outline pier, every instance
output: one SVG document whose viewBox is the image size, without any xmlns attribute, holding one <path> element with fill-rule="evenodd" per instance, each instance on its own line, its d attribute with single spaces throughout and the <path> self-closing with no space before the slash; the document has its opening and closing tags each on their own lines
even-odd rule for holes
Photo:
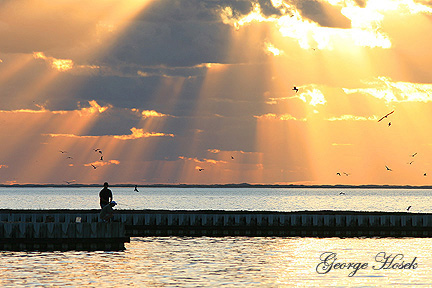
<svg viewBox="0 0 432 288">
<path fill-rule="evenodd" d="M 227 236 L 292 237 L 432 237 L 432 214 L 423 213 L 389 212 L 327 211 L 307 211 L 285 212 L 255 211 L 225 211 L 207 210 L 203 211 L 137 210 L 115 210 L 114 222 L 106 223 L 101 222 L 99 218 L 99 210 L 0 210 L 0 249 L 5 250 L 124 250 L 124 242 L 129 242 L 130 237 L 163 236 L 207 236 L 216 237 Z"/>
</svg>

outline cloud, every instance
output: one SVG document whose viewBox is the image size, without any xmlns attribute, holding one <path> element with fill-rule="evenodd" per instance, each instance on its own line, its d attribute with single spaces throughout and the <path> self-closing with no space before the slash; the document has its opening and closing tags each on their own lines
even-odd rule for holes
<svg viewBox="0 0 432 288">
<path fill-rule="evenodd" d="M 348 121 L 346 120 L 355 121 L 376 121 L 377 119 L 377 117 L 376 116 L 370 117 L 359 116 L 351 115 L 343 115 L 341 116 L 328 118 L 327 120 L 330 121 Z"/>
<path fill-rule="evenodd" d="M 182 160 L 196 162 L 194 163 L 206 164 L 210 164 L 214 165 L 219 164 L 225 164 L 229 162 L 223 160 L 205 159 L 206 158 L 202 159 L 192 157 L 188 157 L 180 156 L 178 158 Z"/>
<path fill-rule="evenodd" d="M 305 0 L 295 1 L 296 8 L 299 10 L 302 16 L 313 21 L 317 23 L 322 27 L 341 28 L 351 28 L 351 21 L 347 18 L 340 12 L 342 7 L 338 6 L 334 6 L 327 2 L 323 1 Z"/>
<path fill-rule="evenodd" d="M 72 69 L 74 65 L 73 61 L 69 59 L 58 59 L 51 57 L 49 57 L 45 56 L 43 52 L 34 52 L 32 56 L 36 59 L 42 59 L 50 63 L 52 68 L 57 70 L 61 72 L 64 72 Z"/>
<path fill-rule="evenodd" d="M 144 132 L 143 129 L 138 129 L 134 127 L 130 129 L 132 133 L 133 134 L 127 135 L 118 135 L 112 136 L 116 139 L 123 140 L 130 140 L 142 138 L 155 137 L 174 137 L 174 135 L 173 134 L 169 134 L 153 132 Z"/>
<path fill-rule="evenodd" d="M 265 52 L 268 54 L 274 55 L 275 56 L 279 56 L 284 54 L 284 51 L 277 48 L 271 43 L 269 42 L 265 42 L 264 44 L 265 48 Z"/>
<path fill-rule="evenodd" d="M 108 161 L 97 161 L 90 163 L 84 164 L 84 166 L 89 167 L 94 167 L 92 166 L 99 167 L 114 165 L 119 165 L 120 163 L 120 161 L 116 160 L 110 160 Z"/>
<path fill-rule="evenodd" d="M 141 114 L 143 118 L 160 117 L 167 117 L 171 115 L 169 115 L 158 112 L 154 110 L 145 110 L 141 112 Z"/>
<path fill-rule="evenodd" d="M 261 115 L 257 116 L 253 116 L 259 120 L 273 120 L 286 121 L 291 120 L 300 121 L 304 121 L 304 119 L 298 119 L 295 117 L 289 114 L 285 114 L 277 115 L 273 113 L 269 113 Z"/>
<path fill-rule="evenodd" d="M 370 81 L 364 81 L 365 85 L 370 86 L 366 88 L 343 88 L 343 90 L 347 95 L 356 93 L 365 94 L 381 99 L 388 103 L 393 102 L 432 102 L 432 84 L 428 84 L 407 82 L 400 81 L 396 82 L 392 81 L 392 79 L 388 77 L 378 77 Z"/>
</svg>

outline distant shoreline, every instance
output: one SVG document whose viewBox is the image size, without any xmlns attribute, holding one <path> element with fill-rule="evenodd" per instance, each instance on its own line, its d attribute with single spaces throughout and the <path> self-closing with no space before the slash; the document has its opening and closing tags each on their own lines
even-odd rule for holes
<svg viewBox="0 0 432 288">
<path fill-rule="evenodd" d="M 289 184 L 285 185 L 273 184 L 255 184 L 241 183 L 239 184 L 148 184 L 138 185 L 139 188 L 309 188 L 332 189 L 356 189 L 354 188 L 363 189 L 432 189 L 432 186 L 426 185 L 421 186 L 407 185 L 377 185 L 373 184 L 359 185 L 343 185 L 339 184 L 333 185 L 305 185 Z M 64 188 L 70 187 L 71 188 L 85 188 L 102 187 L 102 184 L 14 184 L 10 185 L 4 184 L 0 184 L 0 188 L 36 188 L 41 187 Z M 135 187 L 135 184 L 110 184 L 111 187 Z"/>
</svg>

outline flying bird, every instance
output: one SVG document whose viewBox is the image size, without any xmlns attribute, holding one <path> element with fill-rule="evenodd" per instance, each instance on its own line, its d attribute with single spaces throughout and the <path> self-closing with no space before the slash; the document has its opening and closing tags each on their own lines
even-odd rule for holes
<svg viewBox="0 0 432 288">
<path fill-rule="evenodd" d="M 137 185 L 135 185 L 134 192 L 139 192 L 137 188 Z"/>
<path fill-rule="evenodd" d="M 341 173 L 339 172 L 337 172 L 336 175 L 341 176 Z"/>
<path fill-rule="evenodd" d="M 408 212 L 412 206 L 409 206 L 407 209 Z"/>
<path fill-rule="evenodd" d="M 407 164 L 411 165 L 414 161 L 411 161 L 407 163 Z"/>
<path fill-rule="evenodd" d="M 73 157 L 69 156 L 65 159 L 73 159 Z"/>
<path fill-rule="evenodd" d="M 415 153 L 409 156 L 414 157 L 417 155 L 417 154 L 417 152 Z"/>
<path fill-rule="evenodd" d="M 101 161 L 103 161 L 103 154 L 100 158 Z"/>
<path fill-rule="evenodd" d="M 391 122 L 389 122 L 388 125 L 389 128 L 391 126 Z"/>
<path fill-rule="evenodd" d="M 91 164 L 91 165 L 94 169 L 98 169 L 97 168 L 95 165 Z"/>
<path fill-rule="evenodd" d="M 349 176 L 351 174 L 344 172 L 343 173 L 344 175 Z"/>
<path fill-rule="evenodd" d="M 200 172 L 204 170 L 204 168 L 200 168 L 198 169 Z"/>
<path fill-rule="evenodd" d="M 296 91 L 297 94 L 298 90 L 298 89 L 295 85 L 292 90 Z"/>
<path fill-rule="evenodd" d="M 427 176 L 427 173 L 424 173 L 423 176 Z"/>
<path fill-rule="evenodd" d="M 61 152 L 62 154 L 67 153 L 67 151 L 59 150 L 60 154 Z"/>
<path fill-rule="evenodd" d="M 231 159 L 234 159 L 233 155 L 232 157 L 231 155 Z"/>
<path fill-rule="evenodd" d="M 393 113 L 394 113 L 394 109 L 393 111 L 387 114 L 378 120 L 378 122 L 382 121 L 385 117 L 386 118 Z"/>
<path fill-rule="evenodd" d="M 96 152 L 100 151 L 100 149 L 98 148 L 96 149 L 92 149 Z"/>
<path fill-rule="evenodd" d="M 66 182 L 68 184 L 70 184 L 76 181 L 77 180 L 72 180 L 70 181 L 63 181 Z"/>
<path fill-rule="evenodd" d="M 347 195 L 343 192 L 340 192 L 339 196 L 340 195 Z"/>
<path fill-rule="evenodd" d="M 392 169 L 390 169 L 386 164 L 385 166 L 388 171 L 392 171 Z"/>
</svg>

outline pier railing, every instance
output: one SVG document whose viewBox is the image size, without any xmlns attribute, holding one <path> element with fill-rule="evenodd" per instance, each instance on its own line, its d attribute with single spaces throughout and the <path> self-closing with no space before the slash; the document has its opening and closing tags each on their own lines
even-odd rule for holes
<svg viewBox="0 0 432 288">
<path fill-rule="evenodd" d="M 218 211 L 214 210 L 196 211 L 140 210 L 116 210 L 113 224 L 123 225 L 126 237 L 135 236 L 261 236 L 304 237 L 432 237 L 432 214 L 422 213 L 387 212 L 330 211 L 307 211 L 285 212 L 255 211 Z M 89 228 L 82 228 L 92 232 L 87 238 L 100 237 L 99 230 L 108 223 L 101 223 L 99 217 L 99 210 L 0 210 L 0 223 L 31 223 L 44 225 L 64 223 L 53 230 L 67 231 L 71 224 Z M 108 233 L 106 238 L 115 238 L 113 234 Z M 20 231 L 25 231 L 21 226 Z M 5 233 L 0 231 L 0 236 Z M 121 233 L 116 235 L 121 238 Z"/>
</svg>

